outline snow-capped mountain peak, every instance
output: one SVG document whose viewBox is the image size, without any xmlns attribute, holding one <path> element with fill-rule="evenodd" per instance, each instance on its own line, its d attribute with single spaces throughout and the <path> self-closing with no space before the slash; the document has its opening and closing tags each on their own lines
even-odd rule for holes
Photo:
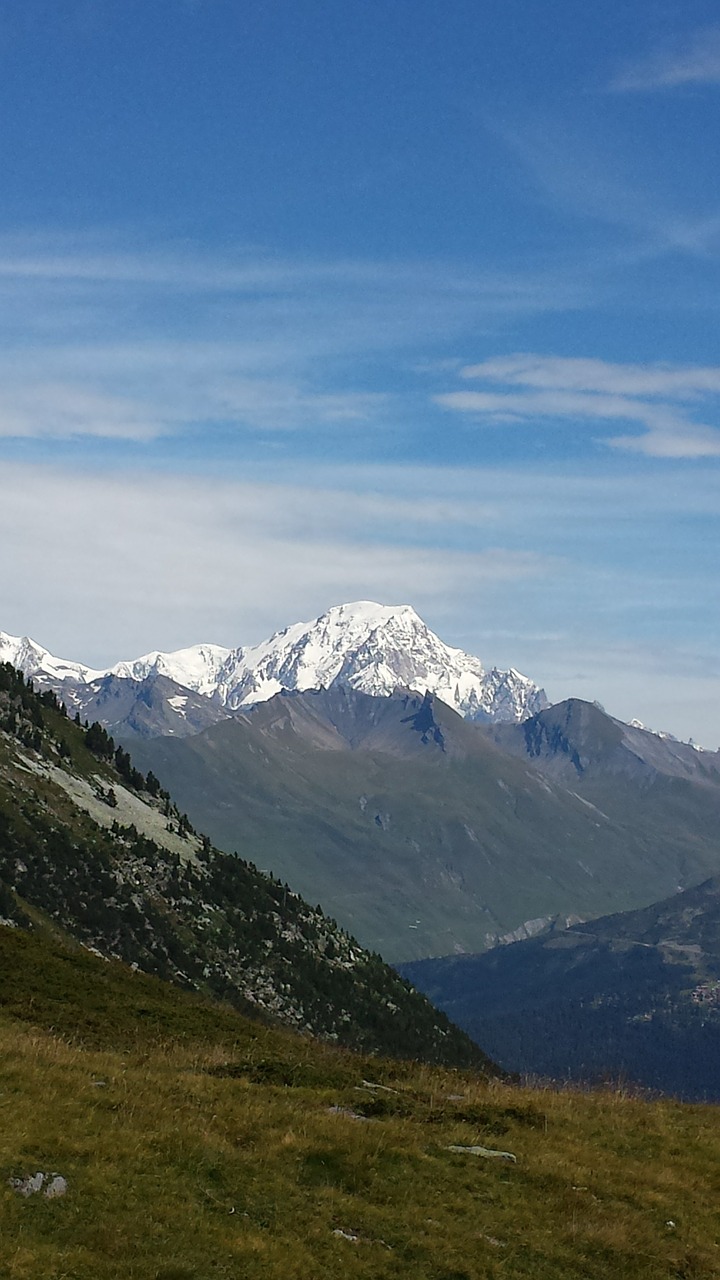
<svg viewBox="0 0 720 1280">
<path fill-rule="evenodd" d="M 466 716 L 495 718 L 497 708 L 502 719 L 522 719 L 547 705 L 544 695 L 533 682 L 515 672 L 485 672 L 480 659 L 444 644 L 409 605 L 385 606 L 366 600 L 334 607 L 311 622 L 295 624 L 261 644 L 244 650 L 236 666 L 228 665 L 218 694 L 232 710 L 263 701 L 280 691 L 326 688 L 336 682 L 375 696 L 387 696 L 400 687 L 424 693 L 428 690 Z"/>
<path fill-rule="evenodd" d="M 0 662 L 9 663 L 22 671 L 27 678 L 41 676 L 57 681 L 70 680 L 77 683 L 85 683 L 101 677 L 105 673 L 93 669 L 84 664 L 56 657 L 28 636 L 18 637 L 0 631 Z"/>
<path fill-rule="evenodd" d="M 274 635 L 268 640 L 245 650 L 233 671 L 228 668 L 222 698 L 233 708 L 265 700 L 283 689 L 305 690 L 329 687 L 335 680 L 367 692 L 390 693 L 399 685 L 407 685 L 411 665 L 401 663 L 402 652 L 417 643 L 417 636 L 427 629 L 410 605 L 389 607 L 366 600 L 334 607 L 310 622 L 295 624 Z M 377 690 L 366 688 L 368 668 L 373 668 Z M 390 668 L 384 672 L 380 669 L 390 661 Z"/>
<path fill-rule="evenodd" d="M 335 606 L 312 621 L 293 624 L 252 647 L 230 649 L 212 644 L 202 644 L 167 653 L 156 650 L 134 660 L 120 662 L 103 672 L 55 658 L 33 642 L 0 635 L 0 660 L 10 661 L 45 683 L 88 683 L 108 675 L 141 681 L 157 673 L 234 711 L 265 701 L 281 691 L 324 689 L 336 683 L 376 696 L 387 696 L 399 688 L 431 693 L 467 717 L 519 721 L 547 706 L 547 699 L 538 686 L 515 670 L 486 672 L 479 658 L 445 644 L 429 628 L 410 605 L 386 606 L 367 600 Z"/>
</svg>

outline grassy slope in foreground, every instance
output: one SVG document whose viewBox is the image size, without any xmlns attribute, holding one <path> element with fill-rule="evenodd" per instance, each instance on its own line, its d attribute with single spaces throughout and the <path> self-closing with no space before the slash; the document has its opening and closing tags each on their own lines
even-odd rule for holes
<svg viewBox="0 0 720 1280">
<path fill-rule="evenodd" d="M 255 1023 L 154 980 L 80 952 L 73 958 L 42 938 L 0 929 L 6 978 L 0 1010 L 0 1097 L 4 1105 L 0 1163 L 0 1274 L 11 1280 L 302 1280 L 322 1276 L 324 1280 L 493 1280 L 706 1279 L 720 1270 L 716 1177 L 720 1148 L 717 1114 L 712 1108 L 639 1101 L 612 1094 L 531 1091 L 474 1075 L 365 1058 Z M 6 1181 L 39 1170 L 61 1173 L 69 1184 L 64 1199 L 20 1198 Z M 451 1153 L 448 1145 L 478 1144 L 515 1153 L 517 1164 Z M 364 1088 L 363 1079 L 387 1088 Z"/>
</svg>

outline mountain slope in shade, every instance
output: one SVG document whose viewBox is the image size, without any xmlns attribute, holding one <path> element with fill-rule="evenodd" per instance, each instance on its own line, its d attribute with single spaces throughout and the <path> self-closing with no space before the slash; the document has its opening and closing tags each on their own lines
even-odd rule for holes
<svg viewBox="0 0 720 1280">
<path fill-rule="evenodd" d="M 696 874 L 699 841 L 712 841 L 720 854 L 717 831 L 720 826 L 717 804 L 720 793 L 720 753 L 706 751 L 616 720 L 594 705 L 575 698 L 540 712 L 522 725 L 488 725 L 485 730 L 498 747 L 528 764 L 555 785 L 562 784 L 605 815 L 625 822 L 630 830 L 643 831 L 660 849 L 670 836 L 683 851 L 678 860 L 677 884 L 649 883 L 645 901 L 657 900 L 677 888 L 686 888 L 706 877 Z M 719 865 L 706 862 L 707 874 L 715 874 Z"/>
<path fill-rule="evenodd" d="M 606 1079 L 620 1079 L 689 1098 L 720 1100 L 720 878 L 714 878 L 644 909 L 610 916 L 477 956 L 450 957 L 397 966 L 399 970 L 475 1037 L 482 1036 L 484 1045 L 506 1069 L 562 1079 L 596 1082 Z"/>
<path fill-rule="evenodd" d="M 282 690 L 310 690 L 337 684 L 377 696 L 389 695 L 399 688 L 431 692 L 465 716 L 478 719 L 519 721 L 548 705 L 544 692 L 516 670 L 485 672 L 480 659 L 444 644 L 409 606 L 389 607 L 367 601 L 337 606 L 311 622 L 294 624 L 257 646 L 232 649 L 206 643 L 169 653 L 153 652 L 135 660 L 120 662 L 105 672 L 93 671 L 79 664 L 57 659 L 29 639 L 0 635 L 0 659 L 11 662 L 37 681 L 55 686 L 59 681 L 85 683 L 109 675 L 141 682 L 153 675 L 161 675 L 202 696 L 210 697 L 232 711 L 267 700 Z"/>
<path fill-rule="evenodd" d="M 638 906 L 719 871 L 720 788 L 666 778 L 600 808 L 563 781 L 547 778 L 530 764 L 499 749 L 486 726 L 468 721 L 430 695 L 402 694 L 379 698 L 335 685 L 326 691 L 284 693 L 201 733 L 184 739 L 157 738 L 133 744 L 133 753 L 180 797 L 191 818 L 225 848 L 234 849 L 284 878 L 312 901 L 318 901 L 361 940 L 391 960 L 481 950 L 512 934 L 521 938 L 546 927 L 555 916 L 585 918 Z"/>
</svg>

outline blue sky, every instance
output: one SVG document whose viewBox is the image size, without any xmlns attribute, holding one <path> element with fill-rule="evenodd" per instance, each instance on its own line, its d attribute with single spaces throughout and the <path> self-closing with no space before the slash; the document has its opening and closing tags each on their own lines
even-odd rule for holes
<svg viewBox="0 0 720 1280">
<path fill-rule="evenodd" d="M 535 677 L 555 700 L 570 694 L 599 699 L 609 710 L 717 747 L 719 694 L 720 242 L 720 20 L 710 3 L 485 3 L 284 0 L 6 0 L 0 20 L 0 535 L 8 551 L 0 568 L 0 630 L 30 634 L 56 652 L 100 665 L 147 650 L 208 640 L 243 644 L 346 599 L 412 602 L 443 639 Z"/>
</svg>

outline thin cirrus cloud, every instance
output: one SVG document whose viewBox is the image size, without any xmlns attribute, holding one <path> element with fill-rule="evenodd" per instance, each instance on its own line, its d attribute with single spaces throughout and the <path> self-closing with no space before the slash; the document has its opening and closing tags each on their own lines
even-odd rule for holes
<svg viewBox="0 0 720 1280">
<path fill-rule="evenodd" d="M 628 65 L 611 80 L 609 87 L 612 92 L 632 92 L 674 88 L 686 85 L 720 84 L 720 27 L 714 26 L 701 29 L 688 34 L 674 46 L 655 50 L 644 58 Z"/>
<path fill-rule="evenodd" d="M 0 236 L 0 437 L 47 440 L 98 438 L 144 442 L 190 431 L 212 431 L 216 425 L 260 431 L 382 425 L 402 415 L 402 407 L 386 388 L 386 365 L 392 375 L 408 351 L 436 340 L 438 332 L 457 341 L 470 326 L 475 334 L 506 324 L 514 316 L 583 305 L 573 280 L 491 271 L 465 271 L 439 263 L 288 260 L 243 250 L 201 254 L 198 250 L 147 245 L 134 250 L 104 242 L 100 233 L 86 236 Z"/>
<path fill-rule="evenodd" d="M 0 436 L 16 439 L 59 439 L 70 440 L 78 437 L 93 436 L 98 438 L 145 442 L 157 436 L 163 430 L 153 406 L 141 403 L 128 396 L 117 396 L 69 384 L 50 381 L 39 385 L 21 384 L 13 386 L 6 383 L 0 390 Z"/>
<path fill-rule="evenodd" d="M 714 392 L 720 393 L 720 367 L 652 365 L 613 363 L 591 358 L 549 357 L 531 354 L 517 354 L 505 357 L 497 357 L 461 369 L 464 378 L 479 378 L 540 388 L 557 387 L 618 395 L 662 396 L 681 399 Z"/>
<path fill-rule="evenodd" d="M 714 212 L 669 206 L 664 195 L 639 185 L 632 166 L 625 162 L 613 147 L 600 147 L 566 123 L 547 115 L 514 124 L 486 119 L 486 126 L 503 144 L 530 178 L 541 200 L 564 215 L 603 224 L 611 231 L 620 232 L 627 240 L 620 254 L 616 245 L 608 245 L 601 260 L 603 274 L 613 265 L 627 269 L 628 263 L 671 254 L 701 257 L 716 253 L 720 239 L 720 219 Z M 586 267 L 592 274 L 597 270 L 597 246 L 593 244 L 593 259 Z"/>
<path fill-rule="evenodd" d="M 492 386 L 492 390 L 459 390 L 438 395 L 434 400 L 444 409 L 473 415 L 485 421 L 527 424 L 550 419 L 566 424 L 589 422 L 606 423 L 624 422 L 641 429 L 635 433 L 603 437 L 606 446 L 661 458 L 720 457 L 720 429 L 697 420 L 691 413 L 698 402 L 720 395 L 720 367 L 616 364 L 595 359 L 553 357 L 531 354 L 516 354 L 466 366 L 459 371 L 464 380 L 479 380 Z"/>
<path fill-rule="evenodd" d="M 230 247 L 216 252 L 201 252 L 192 246 L 180 248 L 147 244 L 131 250 L 100 235 L 50 235 L 0 234 L 0 282 L 9 290 L 15 283 L 22 298 L 32 285 L 78 290 L 103 289 L 102 297 L 110 299 L 109 288 L 164 292 L 167 297 L 183 293 L 209 297 L 248 299 L 255 305 L 264 299 L 280 300 L 284 307 L 295 299 L 313 311 L 321 299 L 329 308 L 363 307 L 374 321 L 385 308 L 392 308 L 392 316 L 407 322 L 408 314 L 431 303 L 436 308 L 457 310 L 461 319 L 480 308 L 494 314 L 534 313 L 583 302 L 583 291 L 577 279 L 543 271 L 515 273 L 498 269 L 460 266 L 453 262 L 338 258 L 334 259 L 284 258 L 266 251 Z"/>
</svg>

